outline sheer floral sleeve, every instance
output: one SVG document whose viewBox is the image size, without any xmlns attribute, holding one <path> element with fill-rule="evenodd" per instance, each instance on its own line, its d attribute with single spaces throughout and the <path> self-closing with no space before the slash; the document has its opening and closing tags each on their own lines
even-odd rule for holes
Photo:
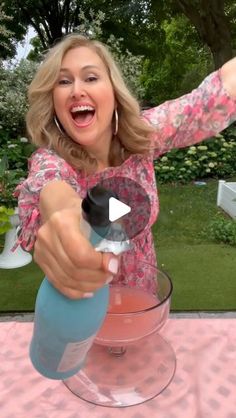
<svg viewBox="0 0 236 418">
<path fill-rule="evenodd" d="M 17 244 L 21 244 L 22 247 L 27 250 L 31 250 L 34 244 L 37 231 L 40 226 L 39 199 L 41 189 L 42 189 L 45 184 L 53 180 L 63 180 L 67 182 L 78 192 L 78 184 L 76 180 L 76 172 L 65 161 L 52 151 L 44 149 L 38 149 L 31 157 L 29 164 L 29 176 L 21 183 L 17 187 L 14 194 L 18 199 L 18 205 L 20 221 L 20 232 Z"/>
<path fill-rule="evenodd" d="M 213 136 L 221 131 L 231 124 L 236 118 L 236 100 L 230 98 L 223 85 L 221 79 L 220 70 L 214 72 L 204 79 L 200 86 L 188 94 L 174 100 L 168 101 L 159 106 L 143 111 L 143 117 L 154 126 L 155 130 L 153 137 L 154 155 L 154 160 L 161 155 L 173 148 L 181 148 L 199 142 L 204 139 Z"/>
</svg>

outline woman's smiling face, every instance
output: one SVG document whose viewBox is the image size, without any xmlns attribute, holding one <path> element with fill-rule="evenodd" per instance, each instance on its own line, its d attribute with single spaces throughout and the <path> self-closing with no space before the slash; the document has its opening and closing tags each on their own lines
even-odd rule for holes
<svg viewBox="0 0 236 418">
<path fill-rule="evenodd" d="M 112 119 L 115 106 L 115 100 L 113 88 L 105 65 L 95 51 L 87 47 L 78 47 L 68 51 L 65 55 L 62 61 L 59 77 L 53 91 L 53 99 L 55 112 L 66 133 L 77 143 L 96 155 L 96 150 L 100 150 L 103 146 L 105 150 L 109 150 L 110 144 L 112 137 Z"/>
</svg>

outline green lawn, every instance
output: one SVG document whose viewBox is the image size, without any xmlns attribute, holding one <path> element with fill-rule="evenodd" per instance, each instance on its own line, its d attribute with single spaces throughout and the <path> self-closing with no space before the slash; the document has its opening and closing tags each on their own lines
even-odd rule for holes
<svg viewBox="0 0 236 418">
<path fill-rule="evenodd" d="M 163 185 L 159 187 L 160 205 L 161 209 L 159 218 L 153 228 L 159 266 L 171 276 L 174 287 L 172 302 L 172 310 L 236 310 L 236 248 L 227 245 L 219 244 L 210 241 L 205 231 L 212 217 L 219 211 L 216 205 L 217 181 L 208 181 L 206 186 L 197 186 L 193 184 L 185 185 Z M 33 311 L 37 290 L 44 275 L 35 264 L 31 264 L 22 268 L 7 270 L 0 270 L 0 312 L 25 311 Z"/>
<path fill-rule="evenodd" d="M 207 182 L 206 186 L 197 186 L 193 184 L 171 186 L 164 185 L 160 187 L 160 216 L 153 229 L 159 266 L 169 273 L 172 279 L 174 287 L 172 302 L 172 310 L 236 310 L 236 248 L 231 246 L 212 242 L 206 232 L 210 221 L 219 211 L 216 205 L 216 201 L 218 182 L 212 180 Z"/>
<path fill-rule="evenodd" d="M 27 266 L 15 269 L 0 269 L 0 312 L 13 312 L 32 311 L 34 310 L 35 300 L 38 288 L 44 276 L 42 272 L 34 262 L 30 263 Z"/>
</svg>

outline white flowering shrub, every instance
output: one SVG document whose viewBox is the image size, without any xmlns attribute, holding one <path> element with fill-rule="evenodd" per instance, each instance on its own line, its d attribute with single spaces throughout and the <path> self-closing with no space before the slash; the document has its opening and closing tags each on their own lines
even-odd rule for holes
<svg viewBox="0 0 236 418">
<path fill-rule="evenodd" d="M 23 59 L 15 68 L 8 68 L 0 67 L 1 84 L 0 85 L 0 205 L 9 208 L 16 206 L 17 202 L 13 195 L 13 191 L 22 178 L 26 177 L 28 156 L 32 153 L 34 148 L 23 135 L 25 132 L 25 115 L 27 107 L 27 88 L 32 78 L 36 68 L 36 64 Z"/>
<path fill-rule="evenodd" d="M 213 138 L 206 140 L 199 144 L 184 148 L 171 150 L 155 162 L 155 170 L 158 181 L 163 183 L 172 182 L 187 182 L 193 180 L 207 178 L 211 177 L 222 178 L 236 174 L 236 131 L 233 127 L 228 129 L 222 134 L 218 134 Z"/>
<path fill-rule="evenodd" d="M 17 67 L 9 68 L 0 67 L 0 78 L 1 76 L 0 90 L 0 145 L 4 144 L 9 138 L 15 138 L 18 136 L 25 134 L 25 115 L 27 107 L 27 89 L 30 82 L 36 69 L 36 64 L 26 60 L 21 60 Z"/>
<path fill-rule="evenodd" d="M 13 32 L 7 29 L 6 24 L 6 22 L 12 20 L 12 17 L 6 15 L 4 11 L 2 9 L 2 5 L 0 5 L 0 47 L 4 50 L 8 52 L 11 49 L 9 44 L 9 40 L 13 34 Z"/>
</svg>

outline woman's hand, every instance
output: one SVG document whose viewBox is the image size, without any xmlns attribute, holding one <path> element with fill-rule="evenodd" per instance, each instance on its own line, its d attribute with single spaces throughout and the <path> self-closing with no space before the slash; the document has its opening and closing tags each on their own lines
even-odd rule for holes
<svg viewBox="0 0 236 418">
<path fill-rule="evenodd" d="M 83 236 L 80 229 L 81 205 L 81 200 L 76 192 L 65 181 L 52 181 L 44 186 L 40 194 L 40 210 L 42 225 L 38 231 L 34 248 L 34 260 L 38 264 L 54 287 L 66 296 L 73 299 L 93 296 L 93 292 L 99 289 L 106 283 L 112 280 L 118 269 L 118 258 L 112 254 L 97 252 L 92 246 L 87 238 Z"/>
<path fill-rule="evenodd" d="M 34 259 L 41 268 L 53 286 L 66 296 L 72 299 L 93 296 L 93 292 L 100 288 L 107 282 L 111 281 L 118 268 L 118 258 L 112 254 L 99 252 L 95 251 L 91 244 L 81 233 L 79 228 L 80 220 L 80 216 L 76 208 L 69 208 L 55 212 L 51 216 L 42 226 L 39 230 L 37 236 L 34 249 Z"/>
</svg>

